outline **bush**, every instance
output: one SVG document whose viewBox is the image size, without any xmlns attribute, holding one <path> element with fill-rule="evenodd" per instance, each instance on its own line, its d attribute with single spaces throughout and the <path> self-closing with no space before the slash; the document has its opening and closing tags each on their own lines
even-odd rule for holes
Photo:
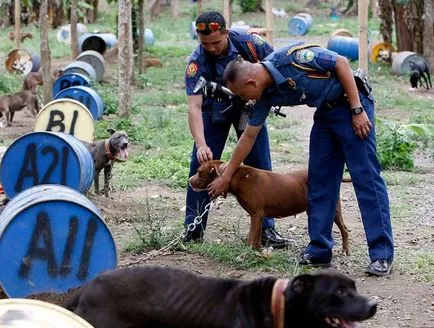
<svg viewBox="0 0 434 328">
<path fill-rule="evenodd" d="M 254 12 L 258 9 L 261 8 L 261 0 L 239 0 L 239 3 L 243 13 L 250 12 Z"/>
<path fill-rule="evenodd" d="M 415 150 L 416 146 L 408 141 L 400 134 L 395 130 L 393 131 L 389 131 L 380 135 L 379 136 L 379 140 L 377 146 L 377 150 L 379 157 L 380 162 L 382 169 L 398 169 L 407 171 L 411 171 L 414 167 L 414 163 L 412 155 L 414 150 Z"/>
</svg>

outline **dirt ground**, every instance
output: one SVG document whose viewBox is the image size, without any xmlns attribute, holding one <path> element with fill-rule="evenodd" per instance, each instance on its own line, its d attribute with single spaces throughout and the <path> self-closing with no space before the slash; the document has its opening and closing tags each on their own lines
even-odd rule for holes
<svg viewBox="0 0 434 328">
<path fill-rule="evenodd" d="M 400 254 L 409 254 L 413 251 L 434 251 L 434 164 L 431 158 L 420 157 L 417 161 L 418 170 L 412 174 L 417 181 L 408 185 L 396 184 L 389 186 L 389 195 L 392 206 L 399 204 L 396 211 L 408 211 L 408 218 L 404 220 L 394 221 L 394 227 L 397 255 L 393 276 L 385 278 L 366 277 L 363 271 L 368 262 L 366 242 L 355 195 L 351 184 L 343 184 L 341 192 L 343 213 L 346 223 L 350 230 L 350 247 L 353 252 L 347 257 L 340 254 L 340 235 L 335 231 L 336 242 L 333 266 L 356 280 L 358 291 L 379 301 L 379 309 L 376 316 L 361 327 L 410 328 L 434 327 L 434 286 L 432 281 L 428 281 L 420 274 L 414 274 L 407 262 L 410 258 L 406 255 L 400 258 Z M 155 214 L 164 216 L 169 225 L 180 227 L 179 222 L 182 217 L 185 198 L 185 190 L 175 190 L 157 183 L 147 183 L 136 188 L 123 191 L 114 190 L 108 198 L 89 195 L 90 199 L 102 210 L 119 250 L 119 266 L 156 264 L 157 265 L 178 267 L 208 276 L 227 277 L 245 279 L 252 279 L 274 273 L 233 268 L 206 257 L 182 251 L 169 252 L 151 259 L 145 254 L 136 255 L 123 251 L 131 239 L 136 236 L 137 217 L 143 216 L 144 201 L 148 199 Z M 205 240 L 221 242 L 232 241 L 237 234 L 247 235 L 249 221 L 247 216 L 232 196 L 224 200 L 219 200 L 218 206 L 211 211 Z M 300 123 L 293 128 L 299 137 L 302 151 L 289 155 L 291 159 L 283 166 L 276 168 L 277 172 L 307 166 L 307 146 L 313 111 L 307 107 L 301 106 L 287 111 L 289 117 Z M 277 224 L 279 232 L 293 240 L 293 247 L 301 251 L 308 241 L 306 214 L 279 220 Z M 16 115 L 14 127 L 0 128 L 0 140 L 12 140 L 32 130 L 34 119 L 20 112 Z M 71 295 L 59 295 L 46 294 L 33 297 L 60 304 Z M 0 289 L 0 298 L 6 297 Z M 274 158 L 283 155 L 275 153 Z M 274 127 L 270 124 L 270 134 Z"/>
</svg>

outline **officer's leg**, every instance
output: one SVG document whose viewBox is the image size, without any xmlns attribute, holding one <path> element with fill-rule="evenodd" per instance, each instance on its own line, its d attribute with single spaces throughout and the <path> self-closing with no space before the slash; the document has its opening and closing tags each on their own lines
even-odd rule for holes
<svg viewBox="0 0 434 328">
<path fill-rule="evenodd" d="M 244 164 L 257 168 L 271 171 L 272 167 L 270 152 L 268 131 L 266 125 L 264 124 L 259 133 L 251 151 L 244 161 Z M 263 222 L 262 229 L 270 228 L 274 228 L 275 224 L 273 218 L 265 217 Z M 239 139 L 243 131 L 237 130 L 237 135 Z"/>
<path fill-rule="evenodd" d="M 208 147 L 210 147 L 213 153 L 213 159 L 220 159 L 230 128 L 230 123 L 213 123 L 211 113 L 209 112 L 202 113 L 205 137 Z M 188 185 L 186 201 L 186 215 L 184 223 L 185 226 L 193 222 L 195 217 L 202 214 L 206 205 L 210 202 L 210 199 L 207 191 L 196 192 Z M 197 152 L 196 146 L 194 144 L 191 159 L 189 177 L 196 174 L 199 164 L 196 154 Z M 197 232 L 198 233 L 206 228 L 208 213 L 206 213 L 202 218 L 202 226 L 196 228 Z"/>
<path fill-rule="evenodd" d="M 327 263 L 331 261 L 333 244 L 332 229 L 344 166 L 344 160 L 339 141 L 330 126 L 330 122 L 327 118 L 332 113 L 328 112 L 323 116 L 316 115 L 310 138 L 308 178 L 308 227 L 310 238 L 310 242 L 305 251 L 306 256 L 303 256 L 307 263 Z"/>
<path fill-rule="evenodd" d="M 367 239 L 369 250 L 369 255 L 372 262 L 380 259 L 389 260 L 393 260 L 394 251 L 392 230 L 390 218 L 389 201 L 386 186 L 384 181 L 380 174 L 380 167 L 376 152 L 376 145 L 375 128 L 372 129 L 367 139 L 362 140 L 356 136 L 352 128 L 348 124 L 336 130 L 341 136 L 347 164 L 352 179 L 360 210 Z M 362 102 L 372 124 L 374 124 L 374 107 L 373 102 L 362 96 Z"/>
</svg>

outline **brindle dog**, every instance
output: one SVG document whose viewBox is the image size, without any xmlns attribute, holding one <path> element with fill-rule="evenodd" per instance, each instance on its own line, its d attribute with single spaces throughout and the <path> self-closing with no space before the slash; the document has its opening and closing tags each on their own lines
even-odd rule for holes
<svg viewBox="0 0 434 328">
<path fill-rule="evenodd" d="M 95 171 L 94 181 L 95 191 L 96 194 L 100 195 L 104 193 L 107 198 L 109 195 L 109 181 L 111 177 L 112 168 L 115 161 L 128 161 L 128 134 L 124 131 L 116 131 L 112 129 L 107 130 L 111 135 L 109 139 L 88 143 L 84 142 L 84 143 L 94 159 Z M 100 191 L 99 188 L 99 175 L 102 169 L 104 169 L 104 189 Z"/>
<path fill-rule="evenodd" d="M 0 97 L 0 118 L 2 114 L 4 110 L 6 118 L 7 126 L 10 126 L 13 120 L 14 115 L 15 111 L 23 110 L 22 109 L 27 107 L 27 111 L 31 113 L 35 118 L 39 111 L 39 107 L 36 95 L 33 91 L 25 90 L 17 93 Z"/>
<path fill-rule="evenodd" d="M 356 327 L 356 323 L 370 318 L 376 313 L 377 303 L 357 293 L 353 280 L 333 270 L 325 270 L 312 274 L 299 275 L 291 281 L 272 277 L 261 278 L 250 281 L 205 277 L 177 269 L 145 266 L 119 269 L 104 273 L 77 291 L 64 306 L 86 320 L 96 328 L 178 328 L 182 327 L 195 328 L 289 328 L 299 327 L 320 328 L 345 328 Z"/>
</svg>

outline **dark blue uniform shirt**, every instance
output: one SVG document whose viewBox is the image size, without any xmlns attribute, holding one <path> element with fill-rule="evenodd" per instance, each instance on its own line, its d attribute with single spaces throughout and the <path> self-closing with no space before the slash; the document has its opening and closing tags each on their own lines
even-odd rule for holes
<svg viewBox="0 0 434 328">
<path fill-rule="evenodd" d="M 256 34 L 248 34 L 236 31 L 229 31 L 228 55 L 217 58 L 213 57 L 210 61 L 210 56 L 206 54 L 204 49 L 200 44 L 191 55 L 189 63 L 186 69 L 185 78 L 186 94 L 189 96 L 194 95 L 193 91 L 197 83 L 198 79 L 202 76 L 207 80 L 222 83 L 223 72 L 230 61 L 236 59 L 237 55 L 241 54 L 244 59 L 254 62 L 261 61 L 267 56 L 272 53 L 273 49 L 262 37 Z M 208 110 L 216 100 L 211 98 L 204 98 L 203 105 L 203 110 Z M 213 72 L 212 61 L 215 63 L 215 71 Z M 243 54 L 247 54 L 249 58 L 245 58 Z M 237 47 L 241 47 L 241 53 Z"/>
<path fill-rule="evenodd" d="M 264 91 L 261 100 L 257 101 L 253 108 L 253 112 L 249 120 L 249 124 L 253 126 L 258 126 L 263 124 L 270 111 L 271 106 L 294 106 L 303 104 L 313 107 L 319 108 L 329 101 L 334 101 L 343 94 L 343 89 L 337 76 L 335 71 L 336 63 L 336 53 L 312 44 L 299 42 L 279 49 L 274 52 L 265 58 L 262 62 L 271 75 L 275 83 Z"/>
</svg>

